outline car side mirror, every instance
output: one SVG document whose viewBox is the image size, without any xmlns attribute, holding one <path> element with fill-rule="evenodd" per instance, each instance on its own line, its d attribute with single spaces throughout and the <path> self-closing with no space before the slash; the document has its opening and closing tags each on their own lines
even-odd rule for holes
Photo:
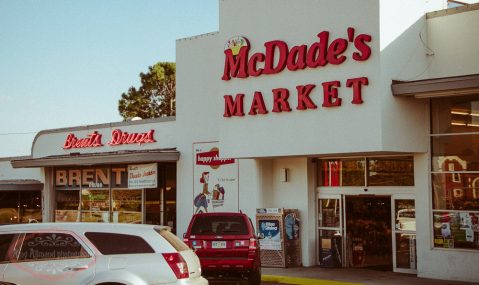
<svg viewBox="0 0 479 285">
<path fill-rule="evenodd" d="M 185 238 L 186 234 L 187 233 L 183 233 L 183 238 Z"/>
</svg>

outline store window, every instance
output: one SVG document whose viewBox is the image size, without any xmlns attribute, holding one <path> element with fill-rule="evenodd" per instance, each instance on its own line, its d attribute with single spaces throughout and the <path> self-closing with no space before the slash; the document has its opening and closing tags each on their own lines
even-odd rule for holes
<svg viewBox="0 0 479 285">
<path fill-rule="evenodd" d="M 448 98 L 431 99 L 431 146 L 432 150 L 431 159 L 431 175 L 433 198 L 434 246 L 441 248 L 479 249 L 479 150 L 479 95 Z"/>
<path fill-rule="evenodd" d="M 368 186 L 414 186 L 414 171 L 413 166 L 414 164 L 412 156 L 401 156 L 399 157 L 390 157 L 368 158 Z"/>
<path fill-rule="evenodd" d="M 0 225 L 5 224 L 29 223 L 42 221 L 41 205 L 41 191 L 0 191 Z"/>
<path fill-rule="evenodd" d="M 320 160 L 318 170 L 319 186 L 323 187 L 362 186 L 414 186 L 414 164 L 412 156 L 394 156 L 392 157 L 374 157 L 354 158 L 332 159 Z"/>
<path fill-rule="evenodd" d="M 55 169 L 55 186 L 56 200 L 55 221 L 86 222 L 140 223 L 168 225 L 175 229 L 176 221 L 176 163 L 150 163 L 147 164 L 77 167 L 61 168 Z M 142 174 L 145 173 L 152 177 L 147 177 Z"/>
</svg>

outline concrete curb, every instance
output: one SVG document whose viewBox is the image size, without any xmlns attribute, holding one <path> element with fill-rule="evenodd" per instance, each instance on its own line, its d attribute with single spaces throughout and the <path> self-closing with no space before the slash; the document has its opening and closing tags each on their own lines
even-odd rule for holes
<svg viewBox="0 0 479 285">
<path fill-rule="evenodd" d="M 262 275 L 261 280 L 266 282 L 270 282 L 286 284 L 310 285 L 364 285 L 362 284 L 358 283 L 344 282 L 331 280 L 315 279 L 307 278 L 291 277 L 287 276 L 267 275 Z"/>
</svg>

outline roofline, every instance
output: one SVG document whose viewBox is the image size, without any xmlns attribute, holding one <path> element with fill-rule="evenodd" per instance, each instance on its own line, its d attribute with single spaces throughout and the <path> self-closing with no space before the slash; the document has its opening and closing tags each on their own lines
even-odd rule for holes
<svg viewBox="0 0 479 285">
<path fill-rule="evenodd" d="M 423 98 L 458 95 L 467 95 L 479 93 L 479 74 L 471 74 L 473 75 L 468 75 L 448 77 L 408 81 L 403 81 L 393 80 L 391 86 L 392 94 L 395 96 L 413 96 L 417 98 Z"/>
<path fill-rule="evenodd" d="M 479 3 L 475 3 L 477 4 L 470 4 L 463 6 L 452 8 L 441 10 L 426 13 L 426 19 L 429 19 L 439 17 L 447 16 L 470 11 L 479 10 Z"/>
<path fill-rule="evenodd" d="M 0 157 L 0 162 L 3 161 L 9 161 L 17 159 L 27 159 L 32 157 L 30 156 L 13 156 L 11 157 Z"/>
<path fill-rule="evenodd" d="M 11 164 L 13 168 L 26 168 L 49 167 L 63 166 L 82 165 L 97 165 L 123 163 L 130 163 L 159 162 L 175 162 L 179 160 L 180 153 L 175 149 L 157 149 L 157 150 L 118 152 L 98 153 L 75 154 L 56 156 L 52 156 L 37 158 L 29 158 L 22 160 L 12 160 Z"/>
<path fill-rule="evenodd" d="M 214 31 L 216 32 L 211 32 L 197 35 L 193 36 L 187 37 L 176 39 L 176 42 L 181 41 L 191 40 L 201 38 L 215 35 L 219 34 L 219 31 Z"/>
<path fill-rule="evenodd" d="M 167 117 L 155 118 L 138 120 L 134 121 L 125 121 L 106 123 L 80 126 L 52 129 L 43 130 L 37 133 L 32 143 L 30 155 L 29 157 L 33 156 L 33 148 L 36 142 L 39 137 L 46 134 L 59 133 L 70 131 L 78 131 L 87 130 L 95 128 L 103 128 L 124 126 L 139 125 L 157 122 L 161 123 L 166 122 L 176 121 L 176 116 L 169 116 Z"/>
</svg>

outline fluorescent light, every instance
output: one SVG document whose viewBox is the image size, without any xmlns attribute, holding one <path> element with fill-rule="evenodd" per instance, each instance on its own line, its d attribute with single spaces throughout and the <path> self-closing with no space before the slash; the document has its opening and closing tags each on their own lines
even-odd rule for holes
<svg viewBox="0 0 479 285">
<path fill-rule="evenodd" d="M 466 126 L 466 123 L 452 122 L 451 121 L 451 125 L 462 126 Z"/>
<path fill-rule="evenodd" d="M 470 113 L 469 112 L 455 111 L 451 111 L 451 114 L 464 115 L 470 115 Z"/>
</svg>

